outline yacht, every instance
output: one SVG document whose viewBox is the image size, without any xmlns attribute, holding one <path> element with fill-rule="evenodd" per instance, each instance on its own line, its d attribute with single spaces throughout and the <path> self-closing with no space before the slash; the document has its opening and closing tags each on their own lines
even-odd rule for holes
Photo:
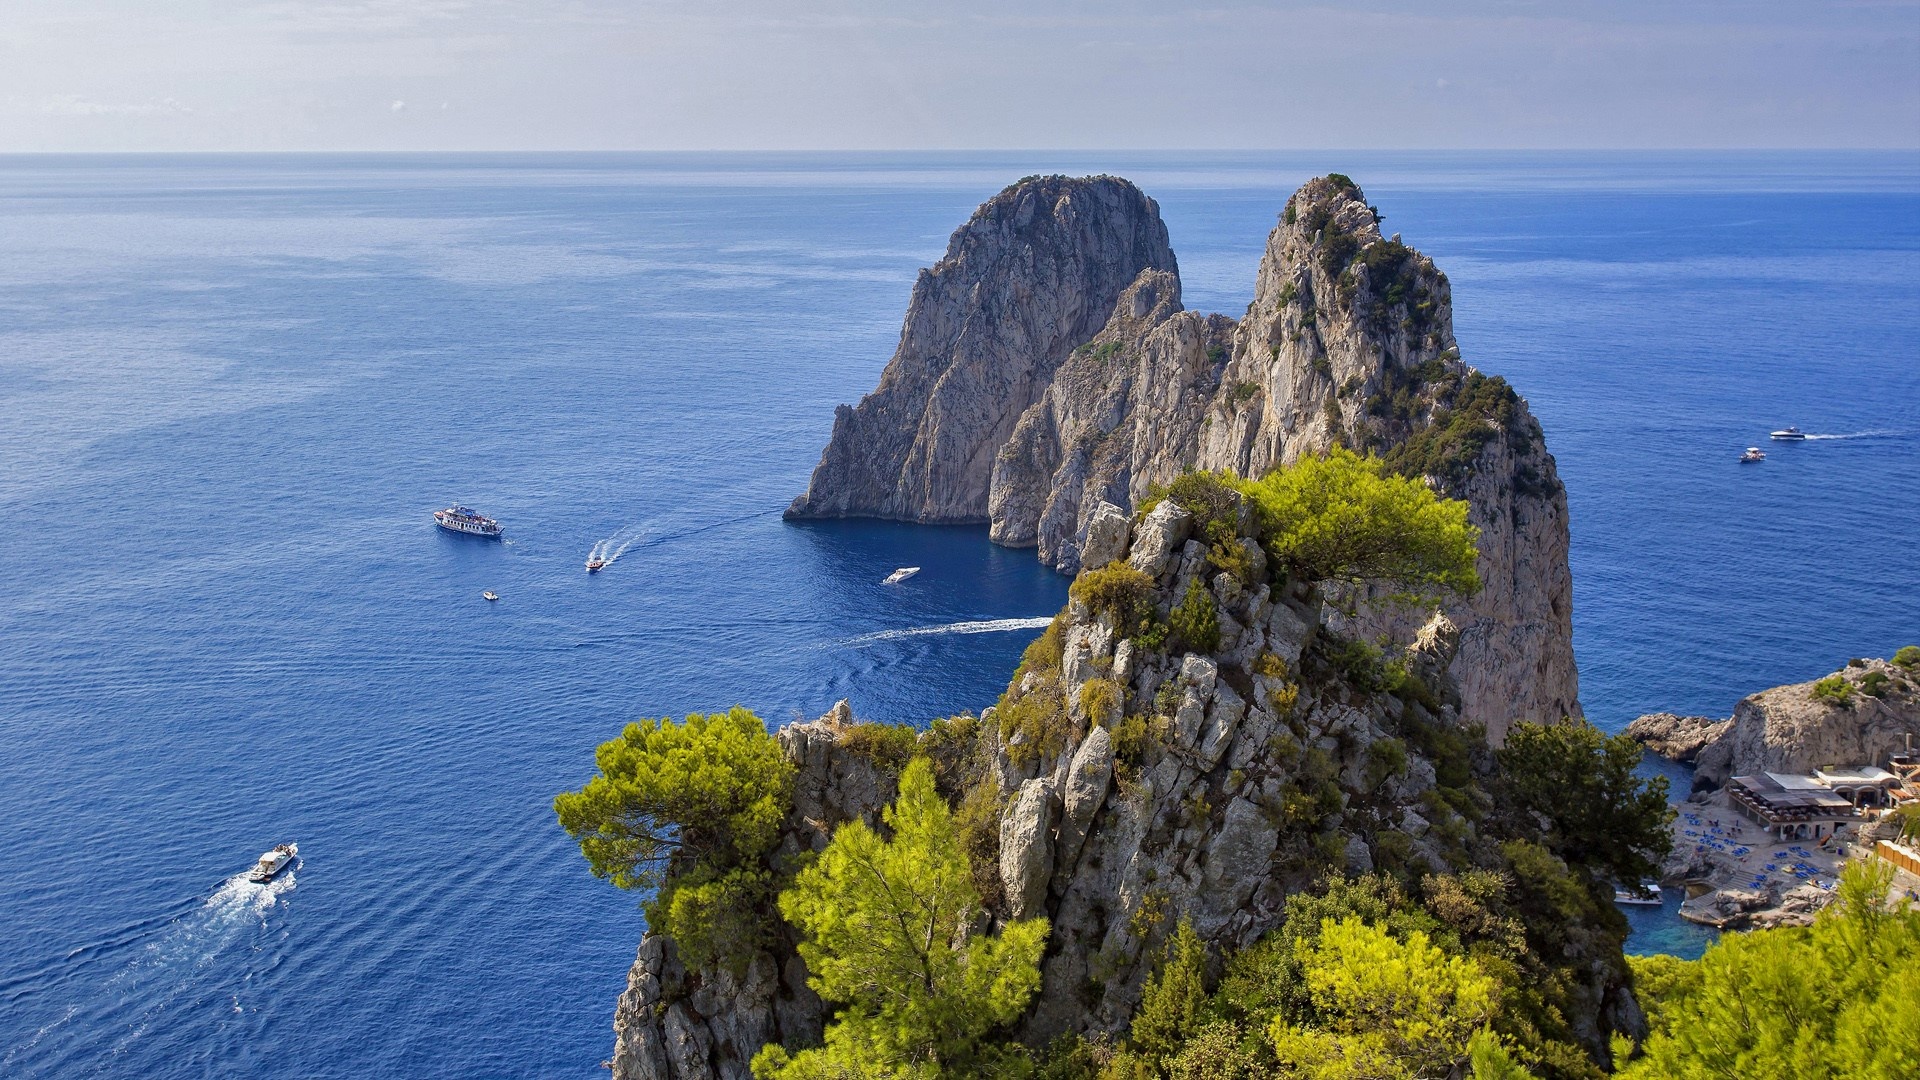
<svg viewBox="0 0 1920 1080">
<path fill-rule="evenodd" d="M 468 507 L 456 505 L 445 509 L 436 511 L 433 515 L 436 524 L 443 529 L 453 532 L 490 538 L 499 538 L 503 530 L 498 522 Z"/>
<path fill-rule="evenodd" d="M 491 602 L 496 601 L 499 599 L 498 595 L 491 591 L 484 591 L 482 595 L 484 600 Z"/>
<path fill-rule="evenodd" d="M 1739 458 L 1739 463 L 1757 463 L 1765 460 L 1766 454 L 1756 447 L 1749 447 Z"/>
<path fill-rule="evenodd" d="M 1660 887 L 1657 883 L 1648 882 L 1643 884 L 1637 889 L 1632 890 L 1622 887 L 1616 887 L 1614 898 L 1616 903 L 1629 905 L 1652 906 L 1659 906 L 1664 902 Z"/>
<path fill-rule="evenodd" d="M 1781 441 L 1804 441 L 1808 436 L 1795 426 L 1790 425 L 1786 429 L 1770 432 L 1770 438 Z"/>
<path fill-rule="evenodd" d="M 918 573 L 921 568 L 917 567 L 903 567 L 895 570 L 883 580 L 883 584 L 898 584 Z"/>
<path fill-rule="evenodd" d="M 294 864 L 298 855 L 297 843 L 280 844 L 261 855 L 257 864 L 248 874 L 248 880 L 255 883 L 265 883 L 270 881 L 280 873 Z"/>
</svg>

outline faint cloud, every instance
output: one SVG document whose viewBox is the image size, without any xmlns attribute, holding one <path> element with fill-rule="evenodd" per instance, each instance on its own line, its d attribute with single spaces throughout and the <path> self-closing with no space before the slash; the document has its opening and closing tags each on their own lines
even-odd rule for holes
<svg viewBox="0 0 1920 1080">
<path fill-rule="evenodd" d="M 33 111 L 56 116 L 146 116 L 191 114 L 193 110 L 183 103 L 171 97 L 154 101 L 134 103 L 105 103 L 88 100 L 78 95 L 53 95 L 41 100 Z"/>
<path fill-rule="evenodd" d="M 389 108 L 391 112 L 395 114 L 403 113 L 407 108 L 407 103 L 403 100 L 394 100 Z"/>
</svg>

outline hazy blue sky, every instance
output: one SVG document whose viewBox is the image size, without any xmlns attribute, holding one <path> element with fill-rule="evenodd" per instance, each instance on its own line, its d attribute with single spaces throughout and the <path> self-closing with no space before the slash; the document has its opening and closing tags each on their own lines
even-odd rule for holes
<svg viewBox="0 0 1920 1080">
<path fill-rule="evenodd" d="M 895 0 L 687 0 L 0 0 L 0 150 L 928 148 L 1911 147 L 1920 146 L 1920 0 L 1671 0 L 1181 4 L 1178 0 L 1038 3 Z"/>
</svg>

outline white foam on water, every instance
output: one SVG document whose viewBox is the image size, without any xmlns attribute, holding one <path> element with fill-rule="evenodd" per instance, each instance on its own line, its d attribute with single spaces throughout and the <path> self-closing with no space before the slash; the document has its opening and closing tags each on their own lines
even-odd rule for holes
<svg viewBox="0 0 1920 1080">
<path fill-rule="evenodd" d="M 854 646 L 924 636 L 952 634 L 972 634 L 1040 629 L 1050 625 L 1053 616 L 959 622 L 935 626 L 897 629 L 865 634 L 839 642 L 839 646 Z"/>
<path fill-rule="evenodd" d="M 1908 432 L 1889 430 L 1872 430 L 1860 432 L 1839 434 L 1806 434 L 1805 441 L 1828 440 L 1844 440 L 1903 436 Z"/>
<path fill-rule="evenodd" d="M 588 556 L 588 561 L 599 561 L 609 565 L 616 561 L 638 542 L 646 538 L 651 530 L 650 524 L 643 523 L 624 528 L 612 536 L 596 542 L 590 550 Z"/>
</svg>

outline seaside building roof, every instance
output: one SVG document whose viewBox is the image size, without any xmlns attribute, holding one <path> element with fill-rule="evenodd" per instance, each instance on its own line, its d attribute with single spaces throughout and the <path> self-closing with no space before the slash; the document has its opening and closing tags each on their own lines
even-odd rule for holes
<svg viewBox="0 0 1920 1080">
<path fill-rule="evenodd" d="M 1813 776 L 1764 772 L 1752 775 L 1733 777 L 1728 789 L 1736 805 L 1760 821 L 1771 824 L 1852 818 L 1855 814 L 1855 804 Z"/>
</svg>

